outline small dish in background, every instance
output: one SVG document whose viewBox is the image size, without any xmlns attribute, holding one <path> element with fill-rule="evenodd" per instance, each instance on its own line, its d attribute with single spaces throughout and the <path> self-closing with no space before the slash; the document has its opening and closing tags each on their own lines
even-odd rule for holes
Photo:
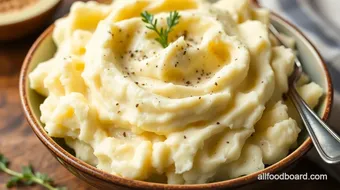
<svg viewBox="0 0 340 190">
<path fill-rule="evenodd" d="M 0 41 L 8 41 L 18 39 L 32 33 L 41 27 L 52 15 L 62 0 L 7 0 L 5 1 L 0 1 Z"/>
</svg>

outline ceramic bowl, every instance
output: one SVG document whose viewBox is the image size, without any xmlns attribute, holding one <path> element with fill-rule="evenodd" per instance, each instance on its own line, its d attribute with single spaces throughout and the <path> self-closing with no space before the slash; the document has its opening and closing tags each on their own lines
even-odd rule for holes
<svg viewBox="0 0 340 190">
<path fill-rule="evenodd" d="M 44 98 L 40 96 L 34 91 L 29 88 L 28 74 L 41 62 L 46 60 L 52 57 L 56 50 L 51 35 L 54 27 L 52 24 L 39 38 L 34 44 L 30 50 L 24 62 L 20 77 L 20 93 L 23 107 L 28 121 L 36 135 L 57 159 L 57 160 L 71 172 L 91 185 L 100 189 L 173 189 L 180 190 L 229 189 L 246 185 L 254 184 L 257 180 L 258 175 L 264 173 L 279 173 L 294 165 L 294 163 L 307 153 L 312 146 L 312 142 L 305 129 L 300 135 L 298 140 L 299 146 L 286 157 L 280 161 L 262 170 L 252 174 L 234 179 L 213 183 L 194 185 L 172 185 L 152 183 L 122 178 L 102 171 L 76 158 L 68 148 L 64 144 L 59 142 L 60 140 L 49 137 L 39 119 L 40 115 L 39 105 L 43 102 Z M 296 39 L 298 51 L 305 70 L 312 80 L 319 84 L 324 89 L 325 94 L 320 103 L 320 105 L 316 110 L 319 116 L 325 120 L 327 119 L 330 113 L 333 95 L 333 90 L 330 76 L 325 63 L 319 53 L 307 38 L 295 27 L 291 24 L 275 14 L 272 14 L 271 18 L 272 22 L 278 30 Z"/>
<path fill-rule="evenodd" d="M 16 19 L 12 22 L 4 24 L 0 24 L 0 41 L 8 41 L 22 38 L 23 37 L 34 32 L 45 24 L 48 19 L 51 19 L 53 14 L 56 10 L 58 6 L 61 2 L 63 0 L 60 0 L 55 3 L 47 7 L 42 7 L 44 8 L 40 10 L 36 10 L 34 14 L 30 14 L 26 17 L 24 17 Z"/>
</svg>

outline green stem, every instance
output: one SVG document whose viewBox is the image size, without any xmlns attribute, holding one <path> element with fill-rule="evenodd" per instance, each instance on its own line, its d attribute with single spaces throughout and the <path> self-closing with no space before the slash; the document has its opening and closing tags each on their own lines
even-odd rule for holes
<svg viewBox="0 0 340 190">
<path fill-rule="evenodd" d="M 23 175 L 19 173 L 9 169 L 8 168 L 3 166 L 0 164 L 0 169 L 4 171 L 6 173 L 10 175 L 15 176 L 21 178 L 23 178 Z"/>
<path fill-rule="evenodd" d="M 35 177 L 32 177 L 31 180 L 38 184 L 42 185 L 43 186 L 49 190 L 57 190 L 57 188 L 55 188 L 49 184 L 43 182 L 42 180 Z"/>
</svg>

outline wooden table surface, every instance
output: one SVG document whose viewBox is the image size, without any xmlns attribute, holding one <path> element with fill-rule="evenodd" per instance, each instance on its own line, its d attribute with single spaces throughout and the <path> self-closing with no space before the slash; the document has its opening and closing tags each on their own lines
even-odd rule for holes
<svg viewBox="0 0 340 190">
<path fill-rule="evenodd" d="M 0 131 L 0 152 L 10 159 L 12 163 L 10 167 L 18 171 L 21 165 L 30 164 L 37 170 L 48 174 L 55 180 L 58 185 L 67 186 L 69 190 L 78 190 L 95 189 L 75 177 L 60 165 L 51 155 L 48 151 L 33 133 L 25 119 L 20 102 L 18 88 L 18 80 L 20 68 L 24 58 L 29 48 L 42 30 L 24 39 L 9 43 L 0 43 Z M 328 189 L 339 189 L 340 184 L 328 175 L 328 181 L 288 181 L 272 182 L 267 186 L 259 189 L 285 189 L 297 187 L 301 190 L 315 190 L 323 188 Z M 326 172 L 307 159 L 305 158 L 290 172 L 300 174 L 307 173 L 325 174 Z M 60 17 L 68 11 L 70 4 L 75 0 L 65 0 L 55 16 Z M 5 185 L 10 176 L 0 173 L 0 189 L 6 189 Z M 32 189 L 37 190 L 42 188 L 36 186 L 32 187 L 21 187 L 12 189 Z M 49 23 L 53 22 L 53 18 Z"/>
</svg>

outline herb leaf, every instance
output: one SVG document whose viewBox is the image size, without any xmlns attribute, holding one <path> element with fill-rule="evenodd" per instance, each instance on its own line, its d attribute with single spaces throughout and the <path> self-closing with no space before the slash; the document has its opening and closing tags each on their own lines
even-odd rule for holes
<svg viewBox="0 0 340 190">
<path fill-rule="evenodd" d="M 6 158 L 1 154 L 0 155 L 0 169 L 1 171 L 3 167 L 7 167 L 7 166 L 9 163 L 8 159 Z"/>
<path fill-rule="evenodd" d="M 29 186 L 34 184 L 38 184 L 44 187 L 49 190 L 67 190 L 67 188 L 65 187 L 53 187 L 53 180 L 46 175 L 39 172 L 34 172 L 34 171 L 31 165 L 22 167 L 22 173 L 19 173 L 8 168 L 9 163 L 8 159 L 1 154 L 0 155 L 0 171 L 2 171 L 12 176 L 6 185 L 9 188 L 13 187 L 19 184 L 23 184 Z"/>
<path fill-rule="evenodd" d="M 154 40 L 158 41 L 161 44 L 163 48 L 164 48 L 168 47 L 169 43 L 168 42 L 168 35 L 179 22 L 179 20 L 181 17 L 177 11 L 172 11 L 167 19 L 167 28 L 163 28 L 163 27 L 159 29 L 157 28 L 158 20 L 153 17 L 155 16 L 146 11 L 145 11 L 141 13 L 142 21 L 147 24 L 146 27 L 151 30 L 155 31 L 158 35 L 159 37 Z"/>
<path fill-rule="evenodd" d="M 32 166 L 24 166 L 23 165 L 22 170 L 23 177 L 28 178 L 33 175 L 33 171 Z"/>
<path fill-rule="evenodd" d="M 35 174 L 37 178 L 41 179 L 44 183 L 52 183 L 53 181 L 48 175 L 40 173 L 41 172 L 36 172 Z"/>
<path fill-rule="evenodd" d="M 12 176 L 8 182 L 7 181 L 6 187 L 9 188 L 13 187 L 19 183 L 21 179 L 19 178 L 21 177 L 14 176 L 13 177 Z"/>
</svg>

